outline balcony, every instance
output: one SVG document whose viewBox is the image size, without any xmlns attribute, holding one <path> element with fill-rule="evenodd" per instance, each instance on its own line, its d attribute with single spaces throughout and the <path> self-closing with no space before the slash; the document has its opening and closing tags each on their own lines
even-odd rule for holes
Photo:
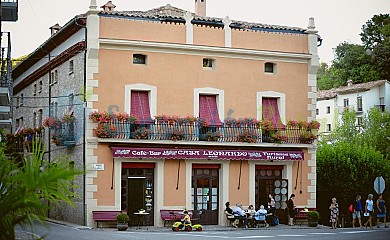
<svg viewBox="0 0 390 240">
<path fill-rule="evenodd" d="M 14 134 L 6 134 L 5 139 L 6 139 L 5 144 L 5 154 L 23 153 L 24 151 L 31 152 L 32 150 L 32 146 L 33 142 L 40 140 L 42 140 L 43 136 L 44 136 L 43 127 L 40 127 L 36 128 L 25 128 Z M 43 142 L 41 146 L 43 147 Z"/>
<path fill-rule="evenodd" d="M 73 147 L 76 143 L 75 139 L 74 126 L 74 122 L 64 122 L 57 128 L 52 130 L 52 134 L 51 139 L 52 137 L 52 142 L 59 146 Z"/>
<path fill-rule="evenodd" d="M 198 121 L 192 122 L 187 122 L 163 123 L 156 120 L 154 121 L 142 124 L 138 123 L 124 121 L 120 121 L 116 119 L 112 119 L 108 121 L 100 122 L 95 130 L 95 135 L 100 138 L 124 139 L 153 140 L 157 141 L 162 140 L 201 142 L 222 142 L 229 143 L 233 142 L 254 143 L 267 143 L 290 144 L 311 144 L 317 138 L 316 133 L 312 133 L 310 129 L 299 127 L 293 127 L 289 126 L 282 128 L 266 128 L 257 124 L 227 124 L 225 123 L 218 126 L 206 125 Z"/>
<path fill-rule="evenodd" d="M 1 6 L 2 16 L 1 20 L 4 21 L 17 21 L 18 19 L 18 0 L 1 0 Z"/>
</svg>

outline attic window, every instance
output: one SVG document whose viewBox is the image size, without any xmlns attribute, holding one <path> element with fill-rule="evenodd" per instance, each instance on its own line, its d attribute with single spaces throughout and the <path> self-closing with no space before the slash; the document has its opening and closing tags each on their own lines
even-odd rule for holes
<svg viewBox="0 0 390 240">
<path fill-rule="evenodd" d="M 146 60 L 147 56 L 142 54 L 133 54 L 133 64 L 146 64 Z"/>
<path fill-rule="evenodd" d="M 266 62 L 264 65 L 264 69 L 265 73 L 275 73 L 276 69 L 276 64 L 270 62 Z"/>
<path fill-rule="evenodd" d="M 203 68 L 210 68 L 215 69 L 215 60 L 213 59 L 207 58 L 203 58 Z"/>
</svg>

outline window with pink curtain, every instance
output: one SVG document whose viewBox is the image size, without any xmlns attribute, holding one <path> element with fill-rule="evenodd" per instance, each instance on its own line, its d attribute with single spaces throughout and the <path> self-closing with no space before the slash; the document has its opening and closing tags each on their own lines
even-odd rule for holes
<svg viewBox="0 0 390 240">
<path fill-rule="evenodd" d="M 149 99 L 149 92 L 147 91 L 131 91 L 131 109 L 130 114 L 135 116 L 139 118 L 141 123 L 151 123 L 152 121 L 150 114 Z"/>
<path fill-rule="evenodd" d="M 285 127 L 281 121 L 280 114 L 278 108 L 277 98 L 262 98 L 262 115 L 263 119 L 265 119 L 270 120 L 275 128 L 283 128 Z"/>
<path fill-rule="evenodd" d="M 212 126 L 220 126 L 223 124 L 220 120 L 216 101 L 216 95 L 199 95 L 199 117 L 205 119 L 208 124 Z"/>
</svg>

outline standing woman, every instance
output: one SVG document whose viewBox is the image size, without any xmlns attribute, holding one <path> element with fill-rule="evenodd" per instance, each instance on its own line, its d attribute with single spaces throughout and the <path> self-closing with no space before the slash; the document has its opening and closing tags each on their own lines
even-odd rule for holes
<svg viewBox="0 0 390 240">
<path fill-rule="evenodd" d="M 368 220 L 364 225 L 367 229 L 367 225 L 368 223 L 370 224 L 370 228 L 372 228 L 372 222 L 373 208 L 374 204 L 372 198 L 373 200 L 373 196 L 374 195 L 370 194 L 369 193 L 368 198 L 366 201 L 365 208 L 365 215 L 364 213 L 365 217 L 368 213 Z"/>
<path fill-rule="evenodd" d="M 293 222 L 295 214 L 295 208 L 294 201 L 293 201 L 295 197 L 295 194 L 291 194 L 291 195 L 287 203 L 289 218 L 289 226 L 293 226 Z"/>
<path fill-rule="evenodd" d="M 269 215 L 268 216 L 270 221 L 269 222 L 271 226 L 274 226 L 275 224 L 276 210 L 275 205 L 275 201 L 271 193 L 270 193 L 268 197 L 269 198 L 268 201 L 268 211 Z"/>
<path fill-rule="evenodd" d="M 330 210 L 330 221 L 332 224 L 332 229 L 336 229 L 337 227 L 338 218 L 339 214 L 339 207 L 336 198 L 332 198 L 332 202 L 329 208 Z"/>
<path fill-rule="evenodd" d="M 387 228 L 389 227 L 387 226 L 386 225 L 386 210 L 385 201 L 383 199 L 383 195 L 381 194 L 378 199 L 376 203 L 377 209 L 377 228 L 379 228 L 379 224 L 380 218 L 383 218 L 384 223 L 384 227 Z"/>
</svg>

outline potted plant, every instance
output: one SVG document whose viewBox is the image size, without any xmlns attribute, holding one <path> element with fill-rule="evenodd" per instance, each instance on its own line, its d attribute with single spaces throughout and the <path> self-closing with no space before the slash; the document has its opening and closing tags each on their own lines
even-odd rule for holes
<svg viewBox="0 0 390 240">
<path fill-rule="evenodd" d="M 316 138 L 317 140 L 317 136 L 309 132 L 306 132 L 302 133 L 299 137 L 299 139 L 300 143 L 309 144 L 311 144 Z"/>
<path fill-rule="evenodd" d="M 308 226 L 311 227 L 315 227 L 319 224 L 318 223 L 320 216 L 318 212 L 316 211 L 310 211 L 306 214 L 308 214 Z"/>
<path fill-rule="evenodd" d="M 251 131 L 245 130 L 243 133 L 239 134 L 238 139 L 239 142 L 256 143 L 257 139 L 257 136 L 255 132 Z"/>
<path fill-rule="evenodd" d="M 117 220 L 117 229 L 120 231 L 126 231 L 128 228 L 129 216 L 125 213 L 122 213 L 118 214 L 116 218 Z"/>
<path fill-rule="evenodd" d="M 150 139 L 151 132 L 148 128 L 144 127 L 141 127 L 139 128 L 133 132 L 133 138 L 136 139 Z"/>
</svg>

